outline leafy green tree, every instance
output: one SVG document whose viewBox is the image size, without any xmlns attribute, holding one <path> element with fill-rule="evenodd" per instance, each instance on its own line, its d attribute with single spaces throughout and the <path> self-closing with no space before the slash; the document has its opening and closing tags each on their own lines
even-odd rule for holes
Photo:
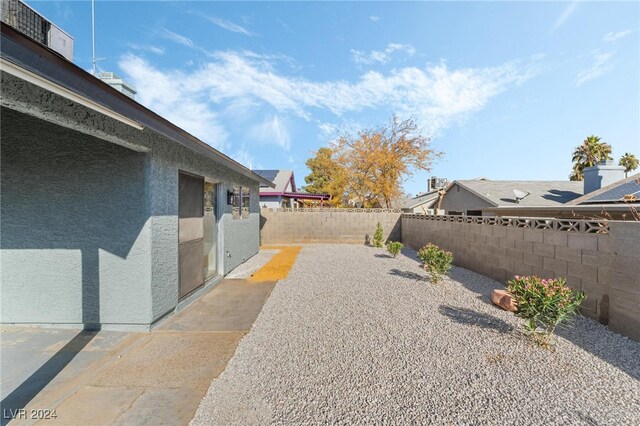
<svg viewBox="0 0 640 426">
<path fill-rule="evenodd" d="M 629 172 L 635 170 L 639 167 L 640 163 L 637 157 L 630 153 L 626 153 L 620 158 L 619 165 L 625 167 L 625 177 L 627 177 Z"/>
<path fill-rule="evenodd" d="M 612 159 L 611 155 L 612 151 L 611 145 L 602 141 L 601 138 L 594 135 L 591 135 L 586 138 L 581 145 L 577 146 L 574 150 L 572 160 L 574 164 L 572 172 L 570 176 L 570 180 L 575 181 L 582 181 L 584 178 L 584 169 L 587 167 L 591 167 L 600 161 Z"/>
<path fill-rule="evenodd" d="M 382 226 L 378 221 L 374 235 L 373 242 L 374 240 L 374 246 L 379 248 L 383 247 L 383 230 Z"/>
</svg>

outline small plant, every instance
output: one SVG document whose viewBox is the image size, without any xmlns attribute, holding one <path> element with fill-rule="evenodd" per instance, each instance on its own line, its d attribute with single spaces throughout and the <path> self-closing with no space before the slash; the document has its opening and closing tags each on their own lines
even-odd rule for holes
<svg viewBox="0 0 640 426">
<path fill-rule="evenodd" d="M 379 248 L 383 247 L 383 230 L 382 226 L 378 221 L 377 226 L 374 235 L 373 240 L 374 246 Z"/>
<path fill-rule="evenodd" d="M 541 346 L 548 346 L 550 338 L 553 334 L 556 327 L 567 321 L 573 316 L 578 314 L 577 309 L 585 298 L 584 292 L 575 292 L 568 287 L 564 278 L 550 279 L 542 279 L 536 276 L 515 276 L 508 284 L 508 290 L 512 294 L 517 308 L 516 315 L 525 320 L 524 327 L 528 334 Z"/>
<path fill-rule="evenodd" d="M 432 283 L 438 283 L 441 279 L 442 275 L 444 275 L 450 270 L 453 259 L 452 253 L 441 249 L 436 245 L 429 243 L 418 251 L 418 258 L 423 262 L 425 271 L 429 272 Z"/>
<path fill-rule="evenodd" d="M 388 253 L 392 255 L 394 259 L 398 255 L 404 246 L 401 242 L 397 242 L 389 241 L 386 245 Z"/>
</svg>

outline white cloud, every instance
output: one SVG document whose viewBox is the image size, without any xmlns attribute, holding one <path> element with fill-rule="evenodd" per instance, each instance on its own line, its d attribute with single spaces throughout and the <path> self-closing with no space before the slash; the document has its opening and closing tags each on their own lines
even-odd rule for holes
<svg viewBox="0 0 640 426">
<path fill-rule="evenodd" d="M 197 48 L 194 42 L 190 39 L 177 33 L 171 31 L 163 27 L 161 35 L 165 38 L 174 42 L 185 46 L 191 48 Z"/>
<path fill-rule="evenodd" d="M 604 35 L 603 40 L 603 41 L 608 42 L 614 42 L 625 37 L 633 32 L 632 30 L 628 29 L 623 31 L 617 32 L 611 32 Z"/>
<path fill-rule="evenodd" d="M 358 50 L 352 49 L 351 51 L 354 61 L 359 64 L 372 64 L 376 62 L 381 63 L 388 63 L 391 59 L 391 55 L 395 52 L 404 52 L 406 55 L 411 56 L 415 53 L 415 49 L 413 46 L 406 44 L 391 43 L 382 51 L 373 50 L 368 53 Z"/>
<path fill-rule="evenodd" d="M 427 134 L 434 135 L 471 113 L 481 110 L 491 99 L 512 86 L 523 82 L 534 74 L 534 66 L 515 61 L 493 67 L 450 69 L 443 63 L 421 67 L 407 67 L 393 70 L 387 73 L 367 71 L 354 81 L 337 80 L 315 81 L 278 72 L 275 67 L 242 52 L 213 52 L 209 64 L 187 71 L 160 70 L 141 58 L 133 55 L 124 56 L 119 63 L 121 68 L 138 91 L 140 102 L 216 147 L 223 147 L 227 136 L 216 111 L 223 111 L 226 118 L 236 110 L 255 117 L 255 112 L 249 114 L 254 107 L 268 114 L 268 118 L 246 131 L 260 141 L 274 143 L 286 150 L 291 147 L 291 137 L 286 123 L 287 117 L 293 115 L 311 121 L 315 112 L 330 112 L 343 122 L 366 110 L 385 109 L 406 117 L 413 116 Z"/>
<path fill-rule="evenodd" d="M 333 123 L 323 122 L 318 123 L 318 128 L 320 131 L 319 137 L 323 139 L 334 140 L 338 135 L 339 131 L 339 127 Z"/>
<path fill-rule="evenodd" d="M 141 103 L 178 126 L 191 133 L 213 147 L 220 149 L 225 149 L 228 135 L 223 126 L 219 124 L 216 113 L 211 109 L 206 100 L 195 94 L 191 93 L 188 87 L 188 79 L 185 74 L 175 71 L 167 73 L 151 68 L 146 61 L 133 55 L 126 55 L 120 60 L 119 65 L 126 73 L 130 82 L 137 88 L 137 100 Z"/>
<path fill-rule="evenodd" d="M 260 123 L 252 127 L 249 131 L 249 136 L 254 139 L 262 143 L 275 144 L 283 148 L 288 151 L 291 146 L 291 140 L 290 133 L 287 126 L 283 120 L 275 115 L 267 118 Z"/>
<path fill-rule="evenodd" d="M 378 16 L 371 15 L 373 16 L 369 16 L 369 19 L 373 22 L 378 22 L 380 21 L 380 17 Z"/>
<path fill-rule="evenodd" d="M 576 77 L 576 86 L 580 86 L 585 83 L 600 77 L 614 69 L 611 61 L 614 55 L 613 52 L 606 52 L 604 53 L 596 53 L 592 55 L 593 64 L 590 68 L 580 71 Z"/>
<path fill-rule="evenodd" d="M 143 45 L 131 43 L 127 44 L 127 45 L 130 49 L 150 52 L 155 54 L 162 55 L 166 52 L 164 49 L 160 47 L 151 45 Z"/>
<path fill-rule="evenodd" d="M 263 167 L 256 165 L 254 157 L 250 153 L 246 146 L 242 145 L 239 149 L 234 152 L 232 156 L 233 159 L 246 167 L 250 169 L 260 169 Z"/>
<path fill-rule="evenodd" d="M 217 26 L 228 31 L 236 33 L 240 33 L 249 36 L 256 35 L 243 27 L 230 21 L 223 20 L 217 17 L 206 16 L 205 18 Z"/>
<path fill-rule="evenodd" d="M 564 25 L 564 24 L 574 13 L 579 2 L 577 1 L 573 1 L 568 4 L 564 8 L 562 13 L 559 15 L 550 31 L 552 33 L 554 32 Z"/>
</svg>

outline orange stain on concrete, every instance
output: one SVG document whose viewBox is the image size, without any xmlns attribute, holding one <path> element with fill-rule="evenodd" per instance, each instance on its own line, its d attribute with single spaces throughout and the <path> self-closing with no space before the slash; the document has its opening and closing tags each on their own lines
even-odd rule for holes
<svg viewBox="0 0 640 426">
<path fill-rule="evenodd" d="M 299 252 L 302 247 L 298 246 L 262 246 L 261 249 L 275 250 L 276 249 L 281 251 L 274 255 L 271 260 L 249 278 L 250 283 L 251 282 L 278 281 L 287 277 L 289 272 L 296 260 Z"/>
</svg>

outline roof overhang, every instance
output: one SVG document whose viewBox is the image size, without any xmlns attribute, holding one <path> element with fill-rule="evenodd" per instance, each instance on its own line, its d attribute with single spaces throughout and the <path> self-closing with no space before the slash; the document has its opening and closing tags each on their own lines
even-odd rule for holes
<svg viewBox="0 0 640 426">
<path fill-rule="evenodd" d="M 273 183 L 252 172 L 251 170 L 150 110 L 64 58 L 56 52 L 34 41 L 4 23 L 1 27 L 0 56 L 2 60 L 2 71 L 6 72 L 86 107 L 130 125 L 140 130 L 146 128 L 188 148 L 254 181 L 273 187 Z"/>
<path fill-rule="evenodd" d="M 459 181 L 455 180 L 456 181 L 451 182 L 449 186 L 445 189 L 445 192 L 447 192 L 456 184 L 484 200 L 490 204 L 497 207 L 499 206 L 499 204 L 482 194 L 467 186 L 463 184 Z"/>
</svg>

